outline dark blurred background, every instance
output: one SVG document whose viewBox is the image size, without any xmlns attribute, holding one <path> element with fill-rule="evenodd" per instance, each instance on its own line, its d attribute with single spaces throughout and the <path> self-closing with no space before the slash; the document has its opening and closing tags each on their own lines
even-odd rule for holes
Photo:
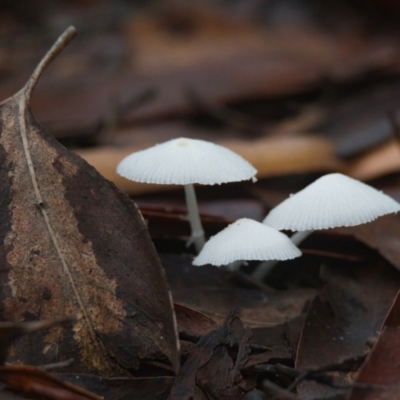
<svg viewBox="0 0 400 400">
<path fill-rule="evenodd" d="M 179 135 L 220 141 L 241 140 L 258 144 L 257 140 L 273 140 L 279 146 L 264 157 L 249 148 L 248 155 L 265 179 L 339 170 L 387 189 L 398 198 L 397 174 L 400 169 L 400 154 L 397 143 L 400 91 L 400 37 L 399 33 L 400 3 L 394 0 L 317 1 L 309 0 L 127 1 L 123 0 L 47 1 L 36 0 L 27 2 L 0 1 L 0 97 L 5 99 L 21 88 L 40 59 L 59 35 L 71 24 L 77 28 L 78 36 L 46 71 L 35 92 L 32 107 L 36 118 L 65 145 L 77 150 L 104 174 L 132 194 L 145 190 L 123 185 L 114 174 L 115 163 L 105 161 L 119 156 L 112 153 L 85 153 L 99 149 L 138 149 Z"/>
</svg>

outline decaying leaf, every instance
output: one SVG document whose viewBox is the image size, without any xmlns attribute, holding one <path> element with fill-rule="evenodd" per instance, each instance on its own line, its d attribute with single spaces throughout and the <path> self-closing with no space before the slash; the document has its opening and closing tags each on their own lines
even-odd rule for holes
<svg viewBox="0 0 400 400">
<path fill-rule="evenodd" d="M 400 169 L 400 147 L 398 141 L 393 140 L 373 149 L 367 153 L 356 158 L 348 167 L 347 172 L 350 176 L 360 180 L 371 180 L 390 173 L 398 172 Z"/>
<path fill-rule="evenodd" d="M 400 400 L 400 386 L 399 382 L 400 378 L 400 327 L 385 327 L 381 333 L 371 352 L 368 356 L 364 364 L 361 368 L 356 378 L 355 382 L 359 384 L 365 384 L 367 388 L 361 389 L 353 389 L 347 399 L 350 400 Z"/>
<path fill-rule="evenodd" d="M 311 369 L 334 363 L 346 357 L 355 356 L 363 353 L 366 347 L 367 340 L 375 335 L 380 328 L 400 284 L 400 277 L 398 271 L 384 263 L 379 265 L 369 264 L 352 264 L 351 268 L 347 265 L 323 266 L 320 276 L 325 283 L 324 293 L 325 297 L 324 301 L 317 297 L 310 306 L 303 328 L 297 350 L 296 369 Z M 298 388 L 298 393 L 306 399 L 320 396 L 333 395 L 337 389 L 315 382 L 303 382 Z M 336 374 L 335 379 L 336 383 L 343 383 L 344 375 Z"/>
<path fill-rule="evenodd" d="M 228 399 L 237 400 L 242 399 L 247 386 L 242 375 L 241 370 L 246 362 L 250 353 L 249 339 L 252 335 L 250 329 L 244 327 L 237 314 L 233 312 L 227 319 L 222 327 L 209 333 L 201 338 L 183 366 L 172 388 L 169 400 L 210 399 Z M 252 389 L 248 386 L 247 390 Z"/>
<path fill-rule="evenodd" d="M 179 332 L 181 337 L 187 338 L 187 340 L 194 339 L 197 341 L 197 339 L 218 327 L 212 319 L 201 313 L 189 307 L 175 303 L 174 302 L 174 307 L 177 319 L 178 326 Z"/>
<path fill-rule="evenodd" d="M 41 330 L 48 329 L 56 325 L 61 324 L 67 324 L 76 320 L 72 317 L 63 317 L 61 318 L 56 318 L 51 320 L 43 321 L 15 322 L 0 322 L 0 364 L 4 364 L 8 354 L 8 350 L 11 344 L 17 339 L 22 336 L 34 333 Z"/>
<path fill-rule="evenodd" d="M 0 369 L 0 381 L 6 384 L 16 390 L 31 395 L 35 395 L 45 399 L 56 400 L 62 400 L 66 399 L 71 400 L 101 400 L 101 398 L 93 393 L 69 383 L 65 382 L 53 375 L 41 369 L 29 366 L 2 366 Z"/>
<path fill-rule="evenodd" d="M 394 300 L 390 309 L 389 310 L 383 323 L 382 329 L 387 326 L 392 327 L 399 327 L 400 325 L 400 291 L 399 291 L 396 296 Z"/>
<path fill-rule="evenodd" d="M 173 295 L 175 300 L 200 312 L 206 315 L 219 325 L 221 325 L 233 309 L 240 308 L 241 312 L 241 319 L 245 325 L 252 328 L 269 327 L 284 323 L 301 314 L 307 303 L 311 301 L 316 293 L 316 289 L 294 289 L 283 292 L 278 291 L 269 293 L 261 290 L 235 289 L 225 288 L 198 288 L 197 290 L 189 289 L 173 290 Z"/>
<path fill-rule="evenodd" d="M 0 105 L 1 134 L 0 139 L 0 178 L 1 288 L 1 318 L 8 321 L 47 319 L 55 316 L 78 314 L 78 323 L 69 329 L 56 328 L 21 339 L 13 350 L 12 359 L 34 364 L 44 364 L 73 357 L 75 361 L 69 369 L 75 372 L 87 372 L 110 376 L 123 374 L 126 369 L 137 368 L 142 360 L 169 360 L 177 371 L 179 360 L 176 326 L 171 299 L 161 265 L 142 218 L 134 203 L 100 175 L 82 159 L 64 148 L 36 122 L 30 111 L 30 101 L 33 89 L 45 67 L 75 35 L 75 28 L 69 28 L 59 39 L 38 66 L 24 88 Z"/>
<path fill-rule="evenodd" d="M 390 215 L 384 216 L 370 223 L 348 228 L 340 228 L 341 231 L 346 229 L 346 232 L 352 234 L 358 240 L 370 247 L 378 251 L 380 255 L 390 262 L 394 266 L 398 269 L 400 269 L 400 224 L 399 226 L 400 218 L 400 214 Z"/>
</svg>

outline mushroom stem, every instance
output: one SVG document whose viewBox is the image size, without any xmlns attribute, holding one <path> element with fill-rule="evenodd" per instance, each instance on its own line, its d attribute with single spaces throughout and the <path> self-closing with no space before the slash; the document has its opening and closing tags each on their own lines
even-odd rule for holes
<svg viewBox="0 0 400 400">
<path fill-rule="evenodd" d="M 239 270 L 240 268 L 244 263 L 242 260 L 240 260 L 232 262 L 227 265 L 226 264 L 226 269 L 232 272 L 235 272 Z"/>
<path fill-rule="evenodd" d="M 313 230 L 309 230 L 307 231 L 301 231 L 297 232 L 290 237 L 291 241 L 296 245 L 300 244 L 303 241 L 310 235 L 313 233 Z"/>
<path fill-rule="evenodd" d="M 193 184 L 184 185 L 187 207 L 189 220 L 191 228 L 191 237 L 186 245 L 189 246 L 193 243 L 195 244 L 196 252 L 199 253 L 202 249 L 205 243 L 205 237 L 199 213 L 197 201 L 195 192 Z"/>
<path fill-rule="evenodd" d="M 275 260 L 265 261 L 259 264 L 256 268 L 251 275 L 252 279 L 259 281 L 263 281 L 271 272 L 275 266 L 279 261 Z M 311 229 L 307 231 L 303 231 L 297 232 L 290 237 L 291 241 L 297 246 L 304 240 L 313 232 Z"/>
</svg>

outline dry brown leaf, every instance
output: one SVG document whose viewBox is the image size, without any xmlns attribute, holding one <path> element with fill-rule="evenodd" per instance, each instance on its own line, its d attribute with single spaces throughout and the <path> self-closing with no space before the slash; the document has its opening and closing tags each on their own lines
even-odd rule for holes
<svg viewBox="0 0 400 400">
<path fill-rule="evenodd" d="M 346 170 L 348 175 L 360 180 L 371 180 L 387 174 L 400 171 L 400 147 L 399 142 L 394 139 L 376 148 L 371 151 L 356 158 L 349 166 Z"/>
<path fill-rule="evenodd" d="M 253 381 L 247 388 L 246 376 L 241 373 L 250 353 L 249 341 L 252 335 L 250 329 L 245 327 L 238 316 L 238 312 L 232 312 L 220 328 L 209 332 L 201 338 L 191 352 L 175 381 L 168 400 L 215 399 L 228 399 L 237 400 L 242 399 L 245 392 L 255 386 Z"/>
<path fill-rule="evenodd" d="M 300 315 L 303 311 L 306 305 L 312 300 L 316 293 L 316 289 L 294 289 L 283 292 L 275 292 L 267 293 L 259 290 L 220 288 L 197 288 L 196 290 L 190 289 L 179 289 L 173 290 L 174 299 L 180 303 L 208 316 L 220 327 L 233 309 L 241 309 L 241 319 L 245 325 L 251 328 L 269 327 L 281 324 L 290 320 Z"/>
<path fill-rule="evenodd" d="M 36 83 L 44 69 L 75 35 L 75 29 L 69 27 L 43 59 L 23 89 L 0 105 L 1 134 L 0 139 L 1 166 L 0 171 L 0 201 L 1 263 L 2 267 L 0 295 L 3 319 L 11 321 L 49 319 L 56 316 L 78 314 L 78 323 L 71 329 L 56 328 L 23 338 L 15 345 L 12 359 L 34 364 L 45 364 L 73 357 L 74 362 L 69 369 L 75 372 L 94 372 L 110 376 L 126 373 L 125 369 L 137 368 L 143 360 L 170 360 L 176 371 L 180 365 L 175 318 L 164 272 L 143 220 L 134 203 L 79 157 L 64 148 L 36 122 L 30 111 L 30 98 Z"/>
<path fill-rule="evenodd" d="M 159 5 L 158 8 L 153 8 L 148 12 L 134 17 L 126 21 L 123 27 L 130 47 L 130 60 L 131 68 L 141 75 L 147 75 L 179 68 L 185 68 L 208 62 L 215 62 L 222 61 L 235 56 L 264 51 L 268 41 L 266 31 L 259 26 L 250 22 L 232 18 L 205 3 L 199 4 L 181 1 L 177 4 Z"/>
<path fill-rule="evenodd" d="M 361 389 L 353 389 L 346 398 L 348 400 L 400 400 L 400 386 L 399 382 L 400 378 L 400 327 L 390 327 L 386 326 L 380 334 L 377 341 L 362 367 L 360 369 L 354 382 L 360 384 L 364 384 L 368 387 Z"/>
<path fill-rule="evenodd" d="M 238 140 L 225 140 L 217 143 L 238 153 L 251 163 L 258 171 L 257 178 L 262 178 L 283 175 L 292 173 L 339 170 L 342 168 L 342 164 L 334 155 L 334 148 L 328 140 L 309 136 L 300 136 L 298 137 L 272 138 L 264 138 L 252 141 Z M 142 150 L 156 143 L 144 143 L 140 145 L 127 148 L 108 147 L 77 150 L 76 152 L 90 164 L 96 168 L 103 176 L 112 181 L 123 191 L 132 195 L 166 189 L 165 185 L 150 185 L 128 181 L 116 173 L 116 167 L 121 160 L 131 153 Z"/>
<path fill-rule="evenodd" d="M 205 315 L 187 306 L 176 303 L 174 303 L 180 337 L 184 337 L 189 339 L 197 339 L 213 330 L 218 328 L 218 326 L 212 319 Z"/>
<path fill-rule="evenodd" d="M 41 330 L 48 329 L 56 325 L 61 324 L 66 325 L 77 320 L 73 317 L 63 317 L 61 318 L 57 318 L 45 321 L 14 322 L 0 322 L 0 364 L 4 364 L 7 357 L 9 348 L 12 343 L 17 339 L 22 336 L 34 333 Z"/>
<path fill-rule="evenodd" d="M 41 369 L 29 366 L 2 366 L 0 369 L 0 381 L 6 384 L 16 390 L 31 395 L 41 396 L 40 398 L 55 400 L 101 400 L 101 397 L 70 383 L 65 382 L 53 375 Z"/>
</svg>

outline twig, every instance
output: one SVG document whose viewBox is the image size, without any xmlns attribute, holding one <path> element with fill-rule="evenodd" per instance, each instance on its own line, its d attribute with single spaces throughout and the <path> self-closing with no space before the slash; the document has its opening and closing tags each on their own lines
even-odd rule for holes
<svg viewBox="0 0 400 400">
<path fill-rule="evenodd" d="M 256 372 L 264 372 L 276 374 L 281 374 L 294 379 L 292 383 L 287 389 L 288 392 L 292 391 L 304 380 L 312 380 L 332 387 L 338 389 L 366 389 L 383 390 L 388 386 L 382 385 L 367 384 L 361 383 L 336 384 L 331 376 L 326 375 L 325 373 L 339 371 L 343 372 L 356 371 L 364 361 L 367 355 L 360 355 L 358 356 L 348 358 L 339 363 L 332 364 L 318 368 L 302 371 L 281 364 L 271 365 L 261 365 L 253 367 L 250 369 Z"/>
<path fill-rule="evenodd" d="M 58 369 L 70 366 L 73 363 L 74 359 L 72 358 L 69 359 L 61 362 L 48 364 L 38 366 L 38 368 L 44 369 L 45 370 L 49 370 Z"/>
</svg>

